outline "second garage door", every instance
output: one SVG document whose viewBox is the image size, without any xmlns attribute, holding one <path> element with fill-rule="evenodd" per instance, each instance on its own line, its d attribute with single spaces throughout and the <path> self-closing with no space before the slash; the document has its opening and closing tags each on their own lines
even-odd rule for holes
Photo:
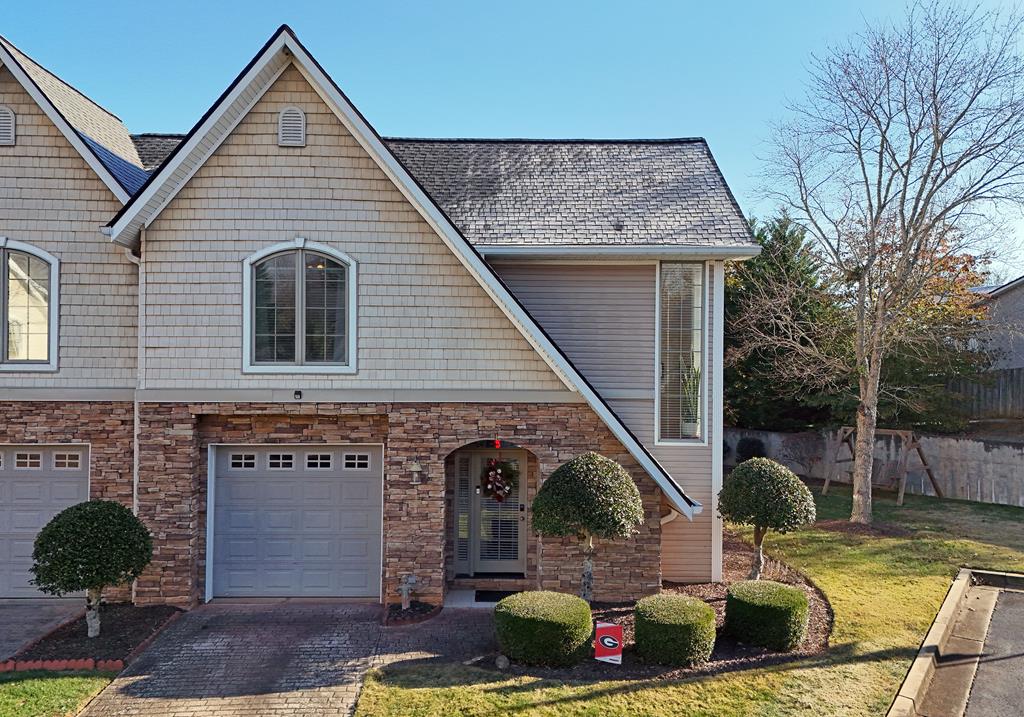
<svg viewBox="0 0 1024 717">
<path fill-rule="evenodd" d="M 348 446 L 294 445 L 290 446 L 218 446 L 215 450 L 212 585 L 213 597 L 379 597 L 381 560 L 382 448 L 378 446 Z"/>
</svg>

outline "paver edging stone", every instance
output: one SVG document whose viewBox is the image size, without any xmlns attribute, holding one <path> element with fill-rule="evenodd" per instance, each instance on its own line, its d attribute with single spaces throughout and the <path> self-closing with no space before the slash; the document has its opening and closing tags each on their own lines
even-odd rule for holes
<svg viewBox="0 0 1024 717">
<path fill-rule="evenodd" d="M 93 658 L 66 659 L 60 660 L 22 660 L 10 659 L 0 663 L 0 673 L 27 671 L 79 671 L 120 672 L 146 649 L 158 635 L 184 612 L 175 610 L 149 636 L 133 649 L 125 659 L 113 659 L 97 660 Z M 34 646 L 64 626 L 84 616 L 83 610 L 22 648 L 21 653 Z"/>
</svg>

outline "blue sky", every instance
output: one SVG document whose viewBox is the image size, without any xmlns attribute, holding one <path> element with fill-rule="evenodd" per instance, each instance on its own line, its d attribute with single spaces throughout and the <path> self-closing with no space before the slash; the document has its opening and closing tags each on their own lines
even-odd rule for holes
<svg viewBox="0 0 1024 717">
<path fill-rule="evenodd" d="M 186 132 L 281 23 L 288 23 L 381 134 L 417 136 L 550 137 L 706 137 L 745 212 L 765 215 L 773 208 L 755 201 L 764 144 L 772 122 L 785 117 L 785 100 L 799 95 L 811 54 L 859 29 L 864 22 L 902 13 L 902 4 L 893 0 L 746 2 L 566 2 L 561 0 L 496 2 L 276 1 L 73 2 L 46 0 L 33 3 L 6 3 L 0 10 L 0 32 L 34 58 L 119 115 L 132 131 Z M 1021 266 L 998 266 L 1007 276 L 1021 274 Z"/>
</svg>

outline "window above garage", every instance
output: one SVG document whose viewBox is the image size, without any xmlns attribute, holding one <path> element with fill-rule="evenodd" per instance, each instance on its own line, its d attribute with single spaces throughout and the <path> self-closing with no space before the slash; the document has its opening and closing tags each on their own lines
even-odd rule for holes
<svg viewBox="0 0 1024 717">
<path fill-rule="evenodd" d="M 244 263 L 244 332 L 243 371 L 254 373 L 354 373 L 356 369 L 356 264 L 348 255 L 326 246 L 296 238 L 293 242 L 272 246 L 246 259 Z"/>
<path fill-rule="evenodd" d="M 52 371 L 57 369 L 57 340 L 59 260 L 47 252 L 27 244 L 0 237 L 0 323 L 3 329 L 0 333 L 0 371 Z"/>
</svg>

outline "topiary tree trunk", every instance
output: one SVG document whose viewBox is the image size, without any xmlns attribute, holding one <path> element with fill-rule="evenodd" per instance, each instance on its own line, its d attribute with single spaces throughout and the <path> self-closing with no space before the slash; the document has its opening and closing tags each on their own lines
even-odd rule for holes
<svg viewBox="0 0 1024 717">
<path fill-rule="evenodd" d="M 754 526 L 754 540 L 755 554 L 751 570 L 748 576 L 749 580 L 759 580 L 764 566 L 763 542 L 768 529 L 761 526 Z"/>
<path fill-rule="evenodd" d="M 90 588 L 87 590 L 86 603 L 86 609 L 87 637 L 92 638 L 98 637 L 100 633 L 100 604 L 102 588 Z"/>
<path fill-rule="evenodd" d="M 582 541 L 584 558 L 582 568 L 581 582 L 579 596 L 589 604 L 592 602 L 594 581 L 593 573 L 595 549 L 593 536 L 589 534 L 584 534 Z"/>
</svg>

